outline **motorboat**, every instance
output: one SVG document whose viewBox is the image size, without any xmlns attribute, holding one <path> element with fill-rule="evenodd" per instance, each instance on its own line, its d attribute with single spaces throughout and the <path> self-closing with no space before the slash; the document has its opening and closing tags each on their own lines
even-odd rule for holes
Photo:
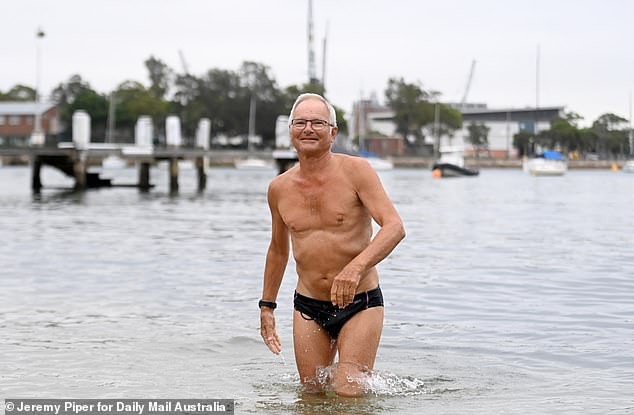
<svg viewBox="0 0 634 415">
<path fill-rule="evenodd" d="M 464 147 L 452 146 L 454 147 L 444 147 L 440 148 L 440 158 L 432 165 L 432 176 L 438 178 L 444 178 L 468 176 L 478 176 L 480 171 L 464 167 Z"/>
<path fill-rule="evenodd" d="M 523 161 L 523 169 L 525 171 L 533 176 L 563 176 L 567 171 L 567 164 L 561 153 L 557 151 L 544 151 L 541 155 L 531 158 L 525 158 Z"/>
</svg>

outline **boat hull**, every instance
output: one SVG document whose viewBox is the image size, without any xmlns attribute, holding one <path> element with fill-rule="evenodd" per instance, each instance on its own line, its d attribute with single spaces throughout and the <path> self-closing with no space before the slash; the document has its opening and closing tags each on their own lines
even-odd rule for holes
<svg viewBox="0 0 634 415">
<path fill-rule="evenodd" d="M 434 163 L 431 171 L 439 171 L 440 177 L 447 178 L 455 177 L 472 176 L 478 176 L 480 171 L 461 167 L 451 163 Z"/>
<path fill-rule="evenodd" d="M 545 176 L 543 177 L 552 176 L 560 176 L 564 175 L 567 171 L 567 165 L 564 161 L 560 160 L 552 160 L 540 158 L 530 159 L 524 162 L 524 170 L 528 173 L 533 176 Z"/>
</svg>

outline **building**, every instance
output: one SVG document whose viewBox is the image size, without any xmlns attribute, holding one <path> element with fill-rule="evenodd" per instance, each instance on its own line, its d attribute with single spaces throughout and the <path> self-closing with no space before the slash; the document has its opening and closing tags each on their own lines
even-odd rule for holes
<svg viewBox="0 0 634 415">
<path fill-rule="evenodd" d="M 465 108 L 462 112 L 462 129 L 455 131 L 452 138 L 442 137 L 441 145 L 461 145 L 466 149 L 467 154 L 474 153 L 472 146 L 468 143 L 468 127 L 472 124 L 483 124 L 489 128 L 488 137 L 488 150 L 492 158 L 512 158 L 517 157 L 517 150 L 513 148 L 513 136 L 520 132 L 525 132 L 532 134 L 549 129 L 552 120 L 559 117 L 563 117 L 564 107 L 560 106 L 555 107 L 533 108 L 503 108 L 499 109 L 479 108 Z"/>
<path fill-rule="evenodd" d="M 563 116 L 564 107 L 560 106 L 539 108 L 512 108 L 490 109 L 484 104 L 466 104 L 462 107 L 462 128 L 452 132 L 451 136 L 446 135 L 440 136 L 440 148 L 447 146 L 464 148 L 467 155 L 473 155 L 475 151 L 468 141 L 469 134 L 468 127 L 472 124 L 484 124 L 488 129 L 488 155 L 494 158 L 512 158 L 517 157 L 517 150 L 513 148 L 513 136 L 521 131 L 533 134 L 550 128 L 550 124 L 553 119 Z M 353 107 L 351 125 L 351 137 L 359 137 L 359 147 L 383 156 L 397 156 L 405 154 L 405 140 L 396 131 L 396 126 L 393 121 L 393 111 L 386 106 L 378 104 L 375 99 L 356 101 Z M 433 126 L 424 127 L 425 143 L 430 147 L 434 144 L 433 133 Z M 456 107 L 456 104 L 445 104 Z"/>
<path fill-rule="evenodd" d="M 19 102 L 17 101 L 0 102 L 0 146 L 11 147 L 24 147 L 30 145 L 30 138 L 35 126 L 35 113 L 41 114 L 41 128 L 48 140 L 61 132 L 61 124 L 59 117 L 58 108 L 52 103 Z"/>
<path fill-rule="evenodd" d="M 359 149 L 371 152 L 381 156 L 400 156 L 405 154 L 405 146 L 404 139 L 396 131 L 396 126 L 393 121 L 393 111 L 389 108 L 378 103 L 375 97 L 371 99 L 358 101 L 354 103 L 351 122 L 351 136 L 358 140 Z"/>
</svg>

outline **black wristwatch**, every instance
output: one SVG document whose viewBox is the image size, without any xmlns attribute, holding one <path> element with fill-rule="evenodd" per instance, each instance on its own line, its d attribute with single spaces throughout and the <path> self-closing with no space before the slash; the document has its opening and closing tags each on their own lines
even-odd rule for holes
<svg viewBox="0 0 634 415">
<path fill-rule="evenodd" d="M 258 306 L 259 308 L 266 307 L 273 309 L 274 309 L 277 307 L 277 303 L 272 301 L 261 300 L 258 302 Z"/>
</svg>

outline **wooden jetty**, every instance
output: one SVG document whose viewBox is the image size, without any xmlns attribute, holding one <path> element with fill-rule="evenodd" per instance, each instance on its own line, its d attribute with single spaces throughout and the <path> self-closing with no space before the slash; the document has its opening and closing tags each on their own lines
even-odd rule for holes
<svg viewBox="0 0 634 415">
<path fill-rule="evenodd" d="M 175 147 L 168 146 L 164 147 L 144 148 L 131 145 L 121 145 L 92 143 L 85 148 L 77 149 L 70 142 L 67 146 L 53 147 L 41 147 L 9 148 L 0 149 L 0 156 L 19 157 L 29 157 L 32 171 L 31 178 L 31 187 L 33 191 L 38 192 L 42 189 L 41 170 L 43 166 L 50 166 L 59 170 L 68 176 L 74 178 L 74 189 L 79 191 L 88 189 L 114 186 L 109 179 L 102 178 L 99 172 L 89 172 L 87 167 L 102 164 L 103 160 L 110 156 L 115 156 L 129 164 L 136 164 L 138 169 L 138 182 L 133 184 L 117 185 L 115 186 L 137 187 L 142 190 L 148 190 L 152 188 L 150 173 L 150 167 L 161 161 L 168 161 L 169 187 L 170 192 L 177 192 L 179 188 L 179 161 L 184 160 L 192 161 L 197 171 L 198 191 L 205 190 L 207 183 L 207 171 L 210 160 L 223 161 L 232 160 L 244 155 L 244 151 L 232 152 L 215 151 L 198 148 Z M 277 155 L 269 153 L 269 157 L 274 158 L 279 173 L 283 172 L 296 160 L 296 156 L 284 152 Z"/>
</svg>

